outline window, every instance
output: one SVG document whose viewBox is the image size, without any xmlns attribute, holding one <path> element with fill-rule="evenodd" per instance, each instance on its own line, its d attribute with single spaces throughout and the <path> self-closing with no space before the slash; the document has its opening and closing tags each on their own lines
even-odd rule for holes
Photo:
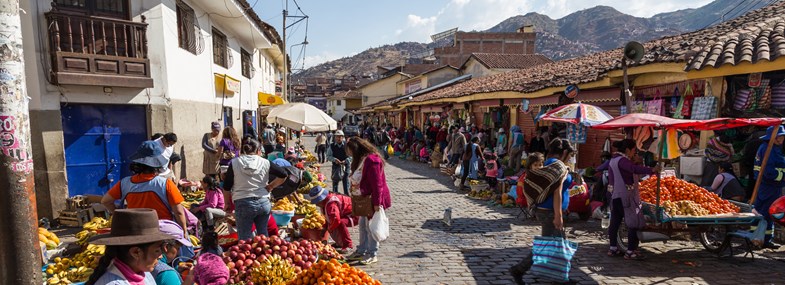
<svg viewBox="0 0 785 285">
<path fill-rule="evenodd" d="M 196 33 L 197 22 L 194 10 L 186 4 L 179 0 L 176 2 L 176 12 L 178 32 L 178 37 L 179 47 L 188 51 L 194 54 L 197 54 Z"/>
<path fill-rule="evenodd" d="M 336 104 L 337 106 L 341 106 L 341 101 L 343 100 L 336 100 Z"/>
<path fill-rule="evenodd" d="M 124 19 L 130 19 L 129 10 L 129 4 L 128 0 L 54 0 L 54 5 L 56 5 L 58 9 L 70 10 L 80 12 L 88 15 Z"/>
<path fill-rule="evenodd" d="M 241 49 L 241 71 L 243 76 L 247 78 L 251 78 L 252 76 L 251 72 L 252 68 L 251 54 L 246 51 L 243 49 Z"/>
<path fill-rule="evenodd" d="M 212 37 L 213 51 L 214 63 L 225 68 L 228 68 L 228 44 L 226 36 L 215 28 L 212 28 Z"/>
</svg>

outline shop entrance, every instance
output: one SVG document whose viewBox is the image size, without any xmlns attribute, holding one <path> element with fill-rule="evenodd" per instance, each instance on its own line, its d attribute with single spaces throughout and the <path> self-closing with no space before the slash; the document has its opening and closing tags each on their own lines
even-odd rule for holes
<svg viewBox="0 0 785 285">
<path fill-rule="evenodd" d="M 64 104 L 61 108 L 66 168 L 68 182 L 69 196 L 90 194 L 95 195 L 102 195 L 121 178 L 130 175 L 128 158 L 147 137 L 146 111 L 144 106 L 126 105 Z"/>
</svg>

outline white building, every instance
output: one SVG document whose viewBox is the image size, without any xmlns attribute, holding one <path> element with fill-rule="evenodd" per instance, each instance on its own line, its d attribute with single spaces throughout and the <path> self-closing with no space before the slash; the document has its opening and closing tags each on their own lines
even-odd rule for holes
<svg viewBox="0 0 785 285">
<path fill-rule="evenodd" d="M 351 112 L 359 110 L 362 106 L 362 95 L 360 92 L 353 90 L 341 91 L 335 93 L 335 95 L 329 97 L 327 101 L 327 113 L 336 121 L 351 125 L 356 124 L 359 119 Z"/>
<path fill-rule="evenodd" d="M 184 159 L 174 170 L 180 178 L 201 179 L 203 154 L 201 140 L 213 121 L 220 121 L 223 126 L 238 126 L 238 134 L 242 136 L 244 122 L 249 119 L 256 123 L 257 97 L 259 93 L 275 94 L 275 81 L 280 78 L 284 62 L 277 31 L 259 19 L 245 0 L 62 0 L 46 1 L 22 0 L 22 21 L 28 94 L 31 98 L 30 107 L 36 186 L 39 216 L 56 217 L 66 197 L 81 194 L 101 195 L 128 173 L 128 157 L 140 143 L 155 133 L 175 132 L 180 137 L 174 148 Z"/>
</svg>

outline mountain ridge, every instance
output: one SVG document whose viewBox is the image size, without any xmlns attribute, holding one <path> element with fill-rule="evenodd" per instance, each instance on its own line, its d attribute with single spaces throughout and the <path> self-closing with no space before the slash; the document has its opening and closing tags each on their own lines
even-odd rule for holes
<svg viewBox="0 0 785 285">
<path fill-rule="evenodd" d="M 547 15 L 532 12 L 511 17 L 482 32 L 513 32 L 525 25 L 533 25 L 537 36 L 535 52 L 546 56 L 554 60 L 559 60 L 581 56 L 595 52 L 621 47 L 628 41 L 646 41 L 696 30 L 734 18 L 752 10 L 761 8 L 771 1 L 765 0 L 716 0 L 698 8 L 692 8 L 660 13 L 648 18 L 637 17 L 623 13 L 612 7 L 600 5 L 574 12 L 558 19 L 554 19 Z M 409 57 L 429 51 L 427 43 L 401 42 L 368 49 L 355 55 L 320 64 L 293 75 L 294 78 L 322 77 L 340 77 L 350 75 L 360 76 L 374 74 L 377 66 L 398 66 Z"/>
</svg>

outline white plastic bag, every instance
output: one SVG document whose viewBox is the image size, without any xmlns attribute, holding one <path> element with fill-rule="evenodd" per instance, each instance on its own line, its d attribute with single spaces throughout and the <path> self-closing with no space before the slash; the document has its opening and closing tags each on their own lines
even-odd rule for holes
<svg viewBox="0 0 785 285">
<path fill-rule="evenodd" d="M 378 242 L 381 242 L 387 239 L 389 235 L 389 222 L 387 218 L 383 208 L 380 207 L 379 211 L 374 214 L 372 218 L 369 222 L 369 227 L 372 238 Z"/>
</svg>

